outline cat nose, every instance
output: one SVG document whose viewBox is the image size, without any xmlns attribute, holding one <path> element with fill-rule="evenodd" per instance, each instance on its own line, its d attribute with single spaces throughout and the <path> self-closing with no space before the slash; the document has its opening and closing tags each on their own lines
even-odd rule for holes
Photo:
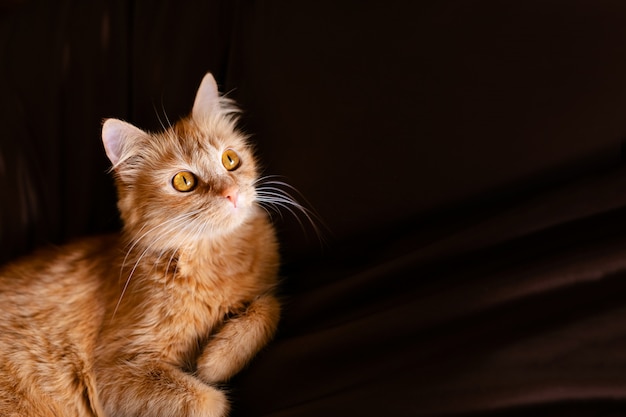
<svg viewBox="0 0 626 417">
<path fill-rule="evenodd" d="M 238 188 L 234 187 L 228 187 L 222 192 L 222 196 L 227 199 L 232 203 L 234 208 L 237 208 L 238 200 Z"/>
</svg>

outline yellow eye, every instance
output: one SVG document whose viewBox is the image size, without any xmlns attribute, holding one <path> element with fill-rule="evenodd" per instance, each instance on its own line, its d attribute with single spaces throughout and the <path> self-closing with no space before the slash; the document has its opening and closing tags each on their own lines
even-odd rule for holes
<svg viewBox="0 0 626 417">
<path fill-rule="evenodd" d="M 240 166 L 241 162 L 239 156 L 235 151 L 231 149 L 227 149 L 222 156 L 222 162 L 224 166 L 228 171 L 232 171 L 236 169 Z"/>
<path fill-rule="evenodd" d="M 196 186 L 197 182 L 196 178 L 194 174 L 188 171 L 181 171 L 174 176 L 172 180 L 172 185 L 177 191 L 184 192 L 189 192 L 193 190 Z"/>
</svg>

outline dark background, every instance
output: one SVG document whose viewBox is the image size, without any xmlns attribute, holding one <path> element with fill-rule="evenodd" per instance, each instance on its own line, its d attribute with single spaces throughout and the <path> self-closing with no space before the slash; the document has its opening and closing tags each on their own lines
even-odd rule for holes
<svg viewBox="0 0 626 417">
<path fill-rule="evenodd" d="M 17 0 L 0 2 L 0 261 L 10 260 L 37 246 L 119 229 L 113 184 L 99 137 L 102 118 L 119 117 L 147 130 L 160 130 L 159 118 L 173 120 L 189 112 L 202 74 L 211 70 L 221 88 L 245 110 L 240 126 L 251 134 L 268 174 L 282 175 L 319 215 L 323 239 L 288 215 L 274 218 L 282 240 L 285 311 L 278 338 L 230 384 L 235 416 L 556 416 L 626 416 L 626 170 L 622 143 L 626 137 L 626 2 L 619 0 L 433 1 L 157 1 L 75 1 Z"/>
</svg>

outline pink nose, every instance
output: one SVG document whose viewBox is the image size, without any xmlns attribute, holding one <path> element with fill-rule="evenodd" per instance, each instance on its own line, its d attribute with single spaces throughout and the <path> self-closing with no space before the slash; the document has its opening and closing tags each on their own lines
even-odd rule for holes
<svg viewBox="0 0 626 417">
<path fill-rule="evenodd" d="M 234 187 L 230 187 L 223 191 L 222 196 L 229 200 L 233 205 L 234 208 L 237 208 L 238 198 L 238 189 Z"/>
</svg>

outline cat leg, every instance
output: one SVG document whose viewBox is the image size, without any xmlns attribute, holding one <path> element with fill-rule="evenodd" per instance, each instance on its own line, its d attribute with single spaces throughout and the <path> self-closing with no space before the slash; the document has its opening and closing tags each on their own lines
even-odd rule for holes
<svg viewBox="0 0 626 417">
<path fill-rule="evenodd" d="M 227 380 L 243 368 L 262 347 L 266 345 L 273 336 L 276 330 L 280 314 L 280 306 L 277 299 L 270 295 L 264 295 L 254 300 L 244 312 L 228 320 L 218 332 L 212 336 L 198 360 L 197 367 L 197 373 L 200 378 L 208 383 L 222 382 Z"/>
<path fill-rule="evenodd" d="M 164 363 L 140 363 L 134 362 L 117 367 L 112 367 L 100 371 L 97 379 L 100 390 L 100 397 L 106 415 L 112 417 L 130 416 L 155 417 L 224 417 L 228 414 L 229 406 L 225 394 L 221 391 L 208 385 L 175 367 Z"/>
</svg>

